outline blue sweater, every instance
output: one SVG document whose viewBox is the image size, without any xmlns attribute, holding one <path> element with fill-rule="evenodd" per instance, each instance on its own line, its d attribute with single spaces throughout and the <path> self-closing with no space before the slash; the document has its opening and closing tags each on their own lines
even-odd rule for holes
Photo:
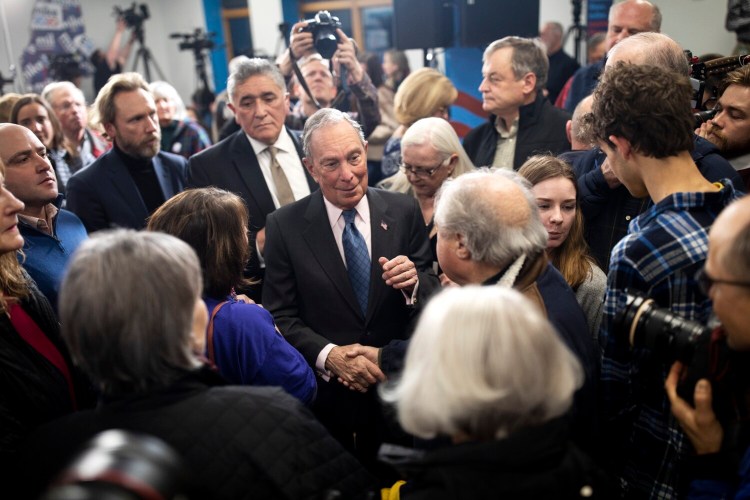
<svg viewBox="0 0 750 500">
<path fill-rule="evenodd" d="M 285 340 L 281 334 L 277 332 L 271 314 L 260 306 L 229 300 L 214 318 L 213 345 L 216 365 L 222 376 L 232 384 L 264 386 L 280 386 L 288 393 L 309 405 L 315 398 L 317 387 L 315 375 L 301 354 Z M 204 296 L 209 316 L 220 300 Z"/>
<path fill-rule="evenodd" d="M 80 219 L 75 214 L 61 208 L 53 221 L 53 236 L 41 231 L 19 219 L 19 230 L 24 239 L 23 251 L 26 257 L 19 255 L 19 260 L 28 273 L 36 282 L 41 292 L 45 295 L 56 312 L 59 288 L 68 262 L 72 254 L 88 236 L 84 226 Z"/>
</svg>

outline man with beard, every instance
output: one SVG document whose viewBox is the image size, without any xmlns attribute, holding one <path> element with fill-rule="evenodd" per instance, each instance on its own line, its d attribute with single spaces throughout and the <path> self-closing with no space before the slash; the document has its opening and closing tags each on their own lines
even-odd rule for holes
<svg viewBox="0 0 750 500">
<path fill-rule="evenodd" d="M 694 132 L 715 144 L 720 150 L 722 154 L 739 173 L 743 180 L 746 188 L 750 188 L 750 66 L 744 66 L 728 74 L 722 83 L 723 89 L 717 105 L 718 114 L 713 118 L 702 125 Z"/>
<path fill-rule="evenodd" d="M 89 232 L 112 227 L 121 227 L 139 229 L 145 227 L 148 216 L 166 200 L 184 189 L 187 163 L 183 157 L 159 151 L 161 135 L 154 100 L 144 79 L 138 73 L 124 73 L 112 77 L 99 93 L 94 106 L 99 120 L 107 135 L 113 142 L 113 148 L 99 158 L 87 168 L 70 178 L 67 188 L 68 208 L 79 216 Z"/>
</svg>

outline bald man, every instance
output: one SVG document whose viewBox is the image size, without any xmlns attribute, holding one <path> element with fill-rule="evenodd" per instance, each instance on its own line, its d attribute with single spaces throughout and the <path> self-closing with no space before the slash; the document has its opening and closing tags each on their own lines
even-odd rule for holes
<svg viewBox="0 0 750 500">
<path fill-rule="evenodd" d="M 647 0 L 625 0 L 612 4 L 609 12 L 608 27 L 605 41 L 606 51 L 610 50 L 621 41 L 635 34 L 643 32 L 660 32 L 662 17 L 659 8 Z M 590 95 L 597 83 L 599 76 L 603 69 L 606 57 L 597 62 L 581 68 L 574 74 L 570 89 L 565 102 L 565 109 L 572 112 L 576 106 L 585 96 Z"/>
<path fill-rule="evenodd" d="M 584 217 L 585 236 L 592 255 L 604 271 L 608 272 L 612 248 L 627 234 L 629 223 L 650 206 L 650 199 L 632 196 L 615 175 L 602 150 L 597 147 L 573 158 L 569 157 L 563 158 L 571 163 L 578 177 L 578 188 L 580 200 L 580 208 Z M 688 76 L 689 66 L 681 46 L 675 41 L 664 34 L 648 32 L 634 35 L 622 41 L 610 51 L 606 65 L 605 72 L 620 62 L 661 67 L 681 76 Z M 694 135 L 690 155 L 704 178 L 712 182 L 728 178 L 736 189 L 743 191 L 743 184 L 739 175 L 726 159 L 721 156 L 718 148 L 705 139 Z M 689 98 L 685 103 L 685 108 L 690 109 Z"/>
<path fill-rule="evenodd" d="M 750 307 L 750 207 L 750 197 L 745 197 L 727 207 L 714 222 L 709 235 L 708 255 L 704 269 L 702 283 L 713 303 L 713 311 L 721 323 L 720 329 L 725 336 L 730 349 L 740 352 L 745 356 L 750 352 L 750 324 L 747 320 L 747 312 Z M 738 449 L 736 443 L 722 448 L 724 431 L 712 409 L 712 389 L 707 380 L 702 380 L 697 384 L 694 394 L 695 407 L 691 406 L 677 395 L 676 388 L 683 367 L 677 362 L 672 368 L 666 383 L 666 387 L 673 413 L 688 435 L 702 466 L 692 469 L 698 471 L 691 484 L 691 493 L 697 498 L 741 498 L 747 496 L 750 472 L 744 466 L 736 477 L 733 470 L 727 470 L 726 465 L 736 462 L 733 452 Z M 750 450 L 746 449 L 741 463 L 746 464 L 750 462 Z"/>
<path fill-rule="evenodd" d="M 500 286 L 515 288 L 536 304 L 581 363 L 586 374 L 586 384 L 576 395 L 574 433 L 576 443 L 588 448 L 594 436 L 592 417 L 594 413 L 594 382 L 598 361 L 593 340 L 588 331 L 587 321 L 571 289 L 562 276 L 546 258 L 547 233 L 541 221 L 534 196 L 527 181 L 509 169 L 481 170 L 475 173 L 465 174 L 445 182 L 436 201 L 434 221 L 438 230 L 437 255 L 441 268 L 452 281 L 461 286 L 470 285 Z M 405 349 L 403 344 L 383 347 L 379 357 L 376 350 L 367 357 L 378 361 L 386 375 L 399 369 Z M 351 356 L 365 353 L 363 349 L 351 350 Z"/>
<path fill-rule="evenodd" d="M 60 208 L 63 198 L 58 192 L 57 181 L 45 147 L 32 131 L 16 124 L 0 124 L 0 159 L 5 166 L 5 187 L 24 203 L 25 207 L 18 216 L 18 228 L 24 239 L 23 257 L 19 255 L 19 259 L 26 270 L 34 279 L 42 292 L 56 311 L 58 291 L 65 267 L 71 255 L 88 236 L 80 219 L 73 213 Z"/>
</svg>

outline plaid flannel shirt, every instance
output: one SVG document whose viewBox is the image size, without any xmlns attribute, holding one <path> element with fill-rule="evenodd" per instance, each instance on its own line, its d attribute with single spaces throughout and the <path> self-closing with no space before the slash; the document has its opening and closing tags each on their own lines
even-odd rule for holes
<svg viewBox="0 0 750 500">
<path fill-rule="evenodd" d="M 631 222 L 628 235 L 617 244 L 612 252 L 600 339 L 603 351 L 600 389 L 603 432 L 608 454 L 616 459 L 621 488 L 625 497 L 652 498 L 672 498 L 676 496 L 679 484 L 679 463 L 689 445 L 679 425 L 673 418 L 663 385 L 670 365 L 646 349 L 631 349 L 627 337 L 613 330 L 614 315 L 626 305 L 626 290 L 643 294 L 653 299 L 659 307 L 668 307 L 674 314 L 706 324 L 711 312 L 711 301 L 699 291 L 695 277 L 696 273 L 704 265 L 708 248 L 708 232 L 713 222 L 723 208 L 737 197 L 731 182 L 724 179 L 721 191 L 713 193 L 676 193 L 653 206 Z"/>
</svg>

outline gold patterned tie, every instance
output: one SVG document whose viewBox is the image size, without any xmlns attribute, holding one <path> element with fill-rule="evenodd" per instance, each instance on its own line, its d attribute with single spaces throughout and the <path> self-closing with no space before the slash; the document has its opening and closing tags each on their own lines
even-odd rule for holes
<svg viewBox="0 0 750 500">
<path fill-rule="evenodd" d="M 276 155 L 276 148 L 272 146 L 267 147 L 271 157 L 271 169 L 272 177 L 276 190 L 277 197 L 281 207 L 295 201 L 294 195 L 289 183 L 288 179 L 278 161 Z"/>
</svg>

